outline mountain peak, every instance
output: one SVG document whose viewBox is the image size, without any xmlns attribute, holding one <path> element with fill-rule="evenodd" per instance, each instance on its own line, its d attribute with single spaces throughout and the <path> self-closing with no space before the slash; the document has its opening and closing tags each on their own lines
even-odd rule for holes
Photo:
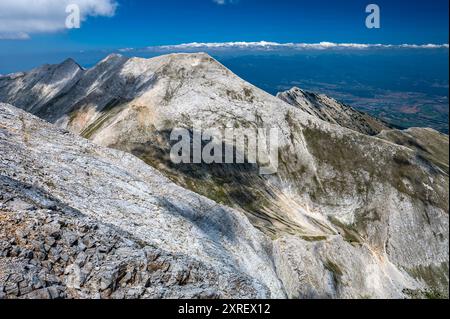
<svg viewBox="0 0 450 319">
<path fill-rule="evenodd" d="M 78 63 L 72 58 L 68 58 L 64 60 L 61 64 L 74 64 L 78 65 Z"/>
<path fill-rule="evenodd" d="M 116 53 L 112 53 L 107 56 L 97 64 L 108 63 L 115 62 L 123 60 L 128 60 L 128 58 L 120 54 Z"/>
<path fill-rule="evenodd" d="M 75 66 L 79 68 L 79 69 L 83 69 L 83 67 L 77 62 L 72 58 L 67 58 L 67 59 L 63 61 L 60 65 L 65 66 Z"/>
</svg>

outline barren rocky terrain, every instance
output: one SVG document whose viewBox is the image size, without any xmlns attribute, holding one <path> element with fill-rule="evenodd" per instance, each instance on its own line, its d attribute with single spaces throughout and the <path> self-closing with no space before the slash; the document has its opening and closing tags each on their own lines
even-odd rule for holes
<svg viewBox="0 0 450 319">
<path fill-rule="evenodd" d="M 448 296 L 448 152 L 448 137 L 430 129 L 394 130 L 379 121 L 327 97 L 307 94 L 299 89 L 274 97 L 244 81 L 206 54 L 177 54 L 148 59 L 109 56 L 87 71 L 70 59 L 59 65 L 45 66 L 29 72 L 0 77 L 0 100 L 32 113 L 53 124 L 49 124 L 11 106 L 2 104 L 0 126 L 2 193 L 2 245 L 0 285 L 5 297 L 23 297 L 38 290 L 47 296 L 120 298 L 126 296 L 148 298 L 172 297 L 365 298 L 419 298 Z M 216 128 L 220 131 L 230 128 L 277 128 L 281 133 L 278 173 L 262 177 L 254 165 L 175 165 L 170 160 L 170 131 L 177 128 Z M 38 288 L 27 284 L 42 271 L 57 276 L 54 282 L 39 281 Z M 167 260 L 162 269 L 151 265 L 155 249 Z M 14 236 L 17 226 L 34 229 L 25 239 Z M 63 239 L 65 230 L 74 233 L 78 240 L 72 247 Z M 47 225 L 65 225 L 56 237 L 45 231 Z M 81 252 L 88 256 L 83 264 L 74 263 Z M 43 204 L 42 196 L 56 202 L 51 208 Z M 113 279 L 102 285 L 105 268 Z M 94 246 L 84 243 L 85 236 L 93 237 Z M 29 276 L 20 268 L 31 266 Z M 79 225 L 89 225 L 83 234 Z M 56 257 L 50 269 L 45 264 Z M 35 247 L 43 244 L 44 253 Z M 245 146 L 239 152 L 246 154 Z"/>
</svg>

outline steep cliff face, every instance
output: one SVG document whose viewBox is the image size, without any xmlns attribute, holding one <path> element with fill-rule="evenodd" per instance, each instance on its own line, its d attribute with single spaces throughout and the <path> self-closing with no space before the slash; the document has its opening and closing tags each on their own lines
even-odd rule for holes
<svg viewBox="0 0 450 319">
<path fill-rule="evenodd" d="M 448 171 L 441 169 L 445 156 L 439 155 L 439 163 L 423 154 L 420 149 L 399 144 L 384 136 L 372 136 L 385 128 L 383 123 L 348 108 L 322 96 L 315 99 L 328 112 L 309 112 L 318 106 L 305 101 L 307 109 L 286 103 L 245 82 L 206 54 L 178 54 L 145 59 L 110 56 L 91 69 L 84 71 L 82 77 L 68 90 L 34 109 L 34 113 L 64 128 L 72 130 L 100 145 L 118 149 L 136 155 L 179 185 L 246 214 L 252 226 L 272 240 L 275 269 L 289 297 L 312 298 L 322 297 L 343 298 L 398 298 L 448 293 Z M 192 128 L 244 128 L 248 129 L 275 128 L 279 129 L 279 171 L 271 176 L 261 176 L 254 165 L 199 164 L 177 165 L 170 161 L 170 132 L 177 127 Z M 11 77 L 0 79 L 1 87 L 21 86 Z M 8 102 L 11 95 L 7 89 L 0 89 L 0 100 Z M 245 154 L 247 149 L 243 146 L 238 152 Z M 394 130 L 392 134 L 404 134 Z"/>
</svg>

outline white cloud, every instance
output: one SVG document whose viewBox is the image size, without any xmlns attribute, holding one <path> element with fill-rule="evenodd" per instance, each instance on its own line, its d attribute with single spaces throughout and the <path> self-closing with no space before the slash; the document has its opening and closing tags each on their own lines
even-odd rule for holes
<svg viewBox="0 0 450 319">
<path fill-rule="evenodd" d="M 228 4 L 236 3 L 239 1 L 237 0 L 213 0 L 213 2 L 219 5 L 223 5 Z"/>
<path fill-rule="evenodd" d="M 117 6 L 116 0 L 36 0 L 32 1 L 28 0 L 0 0 L 0 39 L 28 39 L 32 34 L 41 33 L 48 33 L 60 31 L 64 29 L 67 16 L 66 7 L 71 4 L 79 5 L 82 22 L 91 16 L 101 16 L 110 17 L 114 16 Z"/>
<path fill-rule="evenodd" d="M 350 43 L 335 43 L 331 42 L 309 43 L 282 43 L 262 41 L 258 42 L 235 42 L 213 43 L 190 43 L 157 47 L 152 47 L 155 49 L 177 50 L 188 49 L 247 49 L 266 50 L 285 49 L 300 50 L 311 49 L 316 50 L 339 49 L 362 49 L 391 48 L 428 49 L 449 48 L 449 44 L 403 44 L 399 45 L 387 44 L 372 44 Z M 147 49 L 153 49 L 151 47 Z"/>
<path fill-rule="evenodd" d="M 275 42 L 262 41 L 258 42 L 216 42 L 202 43 L 196 42 L 173 45 L 155 46 L 151 46 L 143 48 L 122 48 L 117 51 L 122 53 L 145 52 L 207 52 L 208 50 L 215 51 L 225 51 L 229 50 L 236 51 L 243 50 L 266 51 L 272 51 L 289 50 L 293 51 L 316 50 L 360 50 L 393 49 L 449 49 L 449 44 L 372 44 L 350 43 L 336 43 L 330 42 L 308 43 L 281 43 Z"/>
</svg>

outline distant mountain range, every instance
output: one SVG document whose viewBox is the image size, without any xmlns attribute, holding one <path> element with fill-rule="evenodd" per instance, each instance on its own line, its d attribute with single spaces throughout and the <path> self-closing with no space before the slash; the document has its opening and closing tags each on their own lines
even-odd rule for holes
<svg viewBox="0 0 450 319">
<path fill-rule="evenodd" d="M 0 278 L 0 287 L 20 287 L 1 291 L 7 297 L 26 297 L 39 291 L 49 296 L 121 298 L 129 294 L 140 298 L 187 297 L 294 298 L 409 298 L 448 297 L 449 197 L 448 136 L 427 128 L 400 131 L 379 120 L 328 97 L 294 88 L 275 97 L 244 81 L 208 55 L 196 53 L 165 55 L 148 59 L 110 55 L 90 69 L 84 69 L 71 59 L 57 65 L 46 65 L 30 71 L 0 77 L 0 101 L 4 103 L 0 108 L 0 168 L 2 205 L 0 209 L 0 260 L 10 275 Z M 256 167 L 263 164 L 174 164 L 170 159 L 170 131 L 179 127 L 189 129 L 194 127 L 215 128 L 279 129 L 279 171 L 273 176 L 260 176 Z M 88 233 L 94 244 L 85 243 L 85 237 L 72 246 L 65 236 L 53 236 L 55 224 L 65 225 L 61 231 L 81 238 L 79 223 L 93 225 Z M 7 240 L 16 229 L 17 220 L 29 226 L 27 235 L 11 243 Z M 45 281 L 37 288 L 28 283 L 42 271 L 54 277 L 54 282 Z M 92 268 L 94 252 L 102 246 L 96 243 L 105 243 L 98 270 Z M 35 253 L 42 245 L 51 247 L 42 255 Z M 236 151 L 246 155 L 246 145 Z M 47 124 L 31 114 L 54 124 Z M 60 254 L 69 250 L 67 258 Z"/>
</svg>

